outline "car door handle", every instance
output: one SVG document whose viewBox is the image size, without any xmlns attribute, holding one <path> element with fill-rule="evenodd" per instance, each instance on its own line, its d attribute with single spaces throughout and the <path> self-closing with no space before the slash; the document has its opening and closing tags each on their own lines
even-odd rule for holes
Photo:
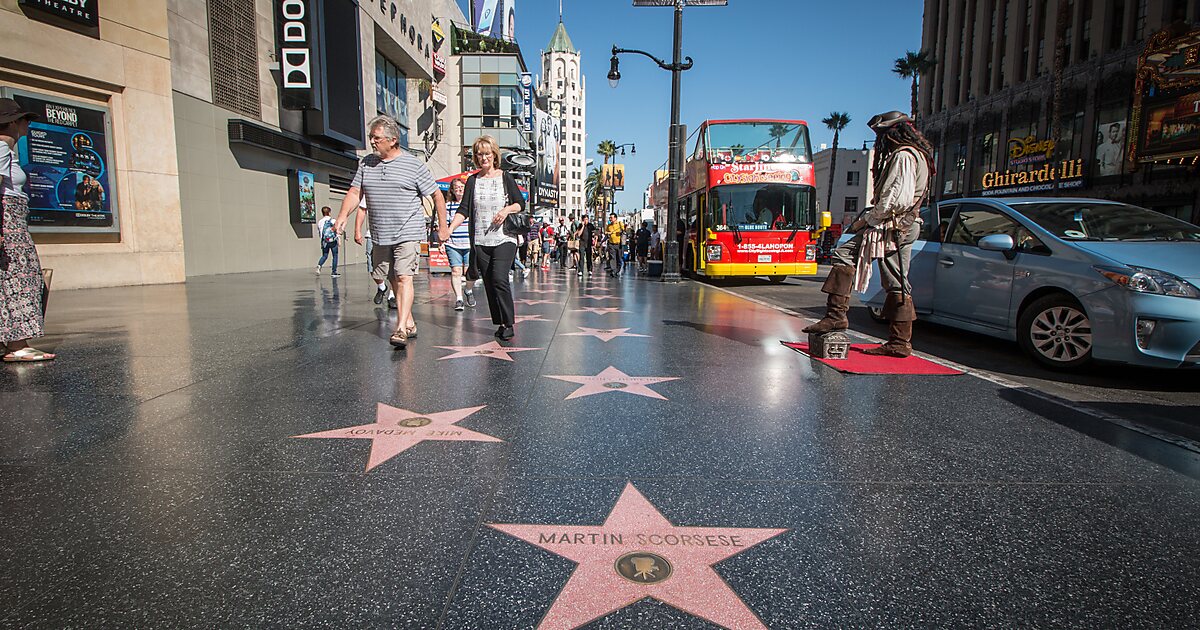
<svg viewBox="0 0 1200 630">
<path fill-rule="evenodd" d="M 945 257 L 939 259 L 940 264 L 945 267 L 952 267 L 955 263 L 953 259 Z"/>
</svg>

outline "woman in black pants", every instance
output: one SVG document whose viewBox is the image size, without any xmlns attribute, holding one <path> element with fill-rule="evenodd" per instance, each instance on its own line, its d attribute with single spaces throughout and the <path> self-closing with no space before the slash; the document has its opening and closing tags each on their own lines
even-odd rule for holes
<svg viewBox="0 0 1200 630">
<path fill-rule="evenodd" d="M 440 238 L 445 241 L 451 232 L 465 221 L 469 221 L 472 250 L 470 265 L 477 269 L 483 281 L 493 323 L 497 325 L 496 336 L 503 340 L 511 339 L 515 333 L 513 296 L 508 274 L 513 265 L 517 253 L 518 237 L 504 232 L 503 227 L 505 218 L 511 214 L 523 211 L 525 206 L 518 184 L 513 176 L 499 168 L 500 156 L 498 143 L 491 136 L 483 135 L 472 146 L 475 163 L 480 170 L 467 179 L 463 197 L 453 221 L 440 229 Z"/>
</svg>

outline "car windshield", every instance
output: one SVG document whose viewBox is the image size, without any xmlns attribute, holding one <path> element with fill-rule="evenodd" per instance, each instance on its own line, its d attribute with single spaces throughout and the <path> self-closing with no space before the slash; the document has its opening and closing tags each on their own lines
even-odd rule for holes
<svg viewBox="0 0 1200 630">
<path fill-rule="evenodd" d="M 1016 210 L 1054 235 L 1065 240 L 1116 241 L 1200 241 L 1200 227 L 1160 213 L 1130 205 L 1113 203 L 1060 202 L 1038 202 L 1030 203 L 1012 204 Z"/>
<path fill-rule="evenodd" d="M 790 156 L 795 162 L 810 162 L 810 150 L 807 126 L 797 123 L 775 122 L 739 122 L 710 124 L 707 129 L 709 151 L 715 153 L 727 154 L 734 159 L 752 155 L 768 154 L 773 157 Z"/>
<path fill-rule="evenodd" d="M 732 230 L 784 230 L 809 229 L 815 221 L 815 190 L 809 186 L 785 184 L 734 184 L 714 187 L 711 193 L 708 225 L 717 231 Z"/>
</svg>

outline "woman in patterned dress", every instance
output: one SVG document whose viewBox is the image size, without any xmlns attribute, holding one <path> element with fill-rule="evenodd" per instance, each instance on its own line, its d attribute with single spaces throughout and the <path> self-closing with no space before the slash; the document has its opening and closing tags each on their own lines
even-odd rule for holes
<svg viewBox="0 0 1200 630">
<path fill-rule="evenodd" d="M 36 114 L 23 111 L 17 102 L 11 99 L 0 99 L 0 189 L 3 199 L 2 231 L 0 235 L 0 342 L 5 345 L 3 362 L 33 362 L 54 359 L 55 355 L 29 347 L 28 340 L 43 335 L 42 295 L 43 281 L 39 258 L 27 226 L 28 198 L 23 190 L 26 176 L 19 164 L 16 153 L 17 140 L 27 134 L 30 121 L 37 118 Z"/>
</svg>

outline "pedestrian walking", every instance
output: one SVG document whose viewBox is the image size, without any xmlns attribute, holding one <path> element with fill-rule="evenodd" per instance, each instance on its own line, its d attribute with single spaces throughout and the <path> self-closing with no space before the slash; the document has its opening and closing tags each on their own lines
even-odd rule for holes
<svg viewBox="0 0 1200 630">
<path fill-rule="evenodd" d="M 652 232 L 650 248 L 650 255 L 653 260 L 662 260 L 662 253 L 661 249 L 662 241 L 662 233 L 656 224 L 652 224 L 651 229 Z"/>
<path fill-rule="evenodd" d="M 803 332 L 820 333 L 849 328 L 847 316 L 851 291 L 865 291 L 871 273 L 873 261 L 878 260 L 882 285 L 887 292 L 882 315 L 889 320 L 889 337 L 887 342 L 877 347 L 865 350 L 865 354 L 906 357 L 911 354 L 912 328 L 916 315 L 908 277 L 912 246 L 921 231 L 920 208 L 927 196 L 929 185 L 935 175 L 931 145 L 903 112 L 894 111 L 874 116 L 867 124 L 877 134 L 872 172 L 875 182 L 874 207 L 850 226 L 855 236 L 832 252 L 832 268 L 821 290 L 827 294 L 827 313 L 821 320 L 806 328 Z"/>
<path fill-rule="evenodd" d="M 611 277 L 619 277 L 623 266 L 622 255 L 622 240 L 625 229 L 624 225 L 618 218 L 616 213 L 611 213 L 606 229 L 609 264 L 608 272 Z"/>
<path fill-rule="evenodd" d="M 568 229 L 567 249 L 570 263 L 569 268 L 575 268 L 581 275 L 580 262 L 580 232 L 582 227 L 582 223 L 576 219 L 573 213 L 569 217 L 570 223 Z"/>
<path fill-rule="evenodd" d="M 335 228 L 335 220 L 330 216 L 332 211 L 329 206 L 323 206 L 322 211 L 323 218 L 317 222 L 317 230 L 321 243 L 322 254 L 319 259 L 316 266 L 316 275 L 320 275 L 322 267 L 332 253 L 331 279 L 340 277 L 338 270 L 338 261 L 339 253 L 338 234 Z"/>
<path fill-rule="evenodd" d="M 395 295 L 387 283 L 386 274 L 380 272 L 371 262 L 371 254 L 373 247 L 369 225 L 365 229 L 363 224 L 367 222 L 368 212 L 365 205 L 365 200 L 360 199 L 355 227 L 355 242 L 364 245 L 367 262 L 367 271 L 376 290 L 373 301 L 377 305 L 382 304 L 386 298 L 389 309 L 396 310 L 397 306 Z"/>
<path fill-rule="evenodd" d="M 334 228 L 343 233 L 348 216 L 364 196 L 370 209 L 368 217 L 373 241 L 371 264 L 387 276 L 398 301 L 397 326 L 389 341 L 394 347 L 404 347 L 418 332 L 412 313 L 414 294 L 414 279 L 419 267 L 420 244 L 426 237 L 425 215 L 421 201 L 424 196 L 433 196 L 435 217 L 445 214 L 445 202 L 442 194 L 426 165 L 399 146 L 399 124 L 390 116 L 377 116 L 368 125 L 369 139 L 374 153 L 363 157 L 344 200 Z M 355 242 L 361 242 L 361 235 L 356 233 Z"/>
<path fill-rule="evenodd" d="M 577 237 L 580 246 L 579 255 L 578 270 L 577 275 L 582 278 L 585 265 L 589 276 L 592 272 L 593 266 L 593 246 L 596 233 L 595 226 L 590 220 L 589 214 L 585 213 L 582 218 L 581 226 Z"/>
<path fill-rule="evenodd" d="M 455 299 L 454 310 L 461 311 L 467 306 L 472 308 L 476 306 L 473 290 L 473 282 L 468 286 L 465 279 L 465 273 L 470 257 L 470 234 L 466 225 L 461 225 L 450 233 L 449 238 L 442 241 L 451 269 L 451 281 Z M 445 225 L 451 225 L 461 203 L 465 189 L 466 177 L 453 179 L 449 188 L 449 197 L 446 203 Z"/>
<path fill-rule="evenodd" d="M 642 221 L 641 226 L 635 234 L 636 254 L 639 271 L 644 273 L 648 271 L 648 257 L 652 232 L 651 234 L 648 221 Z"/>
<path fill-rule="evenodd" d="M 458 208 L 454 219 L 439 235 L 444 239 L 465 221 L 469 222 L 469 233 L 473 242 L 471 254 L 483 282 L 493 324 L 498 326 L 495 335 L 503 340 L 512 339 L 515 333 L 515 311 L 509 273 L 516 256 L 518 241 L 516 234 L 509 234 L 504 229 L 505 220 L 509 215 L 524 211 L 525 203 L 518 184 L 513 175 L 499 168 L 500 158 L 499 145 L 493 137 L 483 134 L 472 144 L 472 151 L 478 172 L 467 179 L 463 199 Z"/>
<path fill-rule="evenodd" d="M 30 122 L 39 118 L 36 114 L 24 111 L 14 99 L 0 99 L 0 194 L 2 198 L 2 216 L 0 220 L 0 340 L 4 345 L 3 362 L 35 362 L 53 360 L 56 355 L 29 346 L 29 339 L 41 337 L 44 333 L 43 292 L 44 281 L 37 251 L 28 229 L 28 196 L 24 189 L 27 176 L 20 165 L 16 150 L 18 140 L 27 135 Z"/>
<path fill-rule="evenodd" d="M 553 255 L 554 230 L 551 224 L 547 223 L 543 225 L 541 232 L 542 248 L 542 269 L 549 270 Z"/>
<path fill-rule="evenodd" d="M 564 216 L 560 216 L 555 231 L 556 260 L 562 267 L 566 267 L 568 263 L 568 250 L 567 243 L 569 231 L 569 226 L 566 224 Z"/>
</svg>

